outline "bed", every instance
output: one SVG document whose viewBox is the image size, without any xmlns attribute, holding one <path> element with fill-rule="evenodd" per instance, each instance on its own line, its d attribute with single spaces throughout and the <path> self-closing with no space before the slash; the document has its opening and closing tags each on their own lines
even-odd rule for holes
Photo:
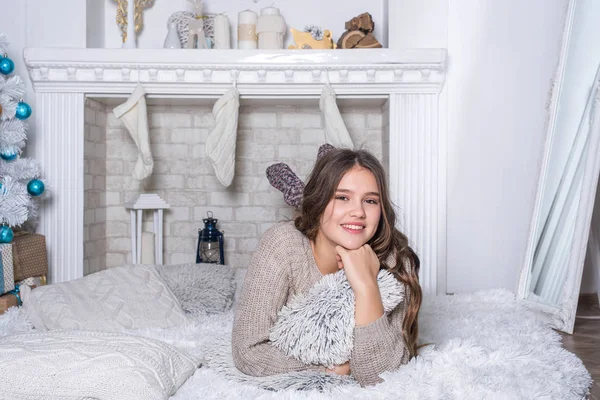
<svg viewBox="0 0 600 400">
<path fill-rule="evenodd" d="M 493 290 L 471 294 L 425 298 L 420 315 L 420 342 L 425 344 L 419 355 L 399 370 L 383 373 L 384 383 L 363 389 L 351 379 L 312 372 L 297 372 L 285 387 L 278 387 L 272 377 L 252 377 L 239 373 L 232 364 L 230 337 L 237 293 L 243 278 L 243 271 L 235 271 L 227 266 L 197 265 L 165 266 L 124 266 L 67 283 L 24 292 L 24 307 L 10 309 L 0 317 L 0 398 L 15 399 L 62 399 L 85 398 L 142 400 L 167 399 L 326 399 L 330 398 L 369 399 L 417 398 L 422 399 L 581 399 L 587 395 L 592 379 L 579 358 L 561 347 L 560 336 L 533 313 L 525 308 L 507 290 Z"/>
</svg>

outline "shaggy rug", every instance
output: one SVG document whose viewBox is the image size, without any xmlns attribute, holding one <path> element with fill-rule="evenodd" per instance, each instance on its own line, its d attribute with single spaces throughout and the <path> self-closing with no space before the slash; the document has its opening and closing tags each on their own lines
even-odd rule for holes
<svg viewBox="0 0 600 400">
<path fill-rule="evenodd" d="M 173 395 L 172 400 L 213 399 L 325 399 L 333 398 L 356 399 L 557 399 L 565 400 L 586 398 L 592 378 L 579 359 L 561 347 L 559 334 L 543 324 L 534 313 L 523 308 L 509 291 L 495 290 L 466 295 L 447 296 L 428 299 L 424 302 L 420 316 L 420 342 L 431 344 L 422 348 L 419 356 L 397 371 L 383 373 L 384 382 L 372 387 L 360 388 L 351 380 L 327 375 L 316 387 L 321 389 L 297 391 L 292 388 L 281 391 L 266 390 L 274 381 L 264 380 L 243 376 L 233 369 L 230 352 L 230 339 L 233 311 L 220 314 L 195 316 L 193 325 L 185 329 L 148 329 L 134 333 L 164 341 L 204 359 L 204 365 Z M 10 309 L 0 320 L 0 335 L 32 329 L 18 309 Z M 300 373 L 299 382 L 304 378 Z"/>
</svg>

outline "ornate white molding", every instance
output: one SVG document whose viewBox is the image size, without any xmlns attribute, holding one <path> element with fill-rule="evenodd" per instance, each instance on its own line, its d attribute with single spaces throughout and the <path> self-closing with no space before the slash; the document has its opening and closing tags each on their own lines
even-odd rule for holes
<svg viewBox="0 0 600 400">
<path fill-rule="evenodd" d="M 400 209 L 400 226 L 407 233 L 421 260 L 421 283 L 425 294 L 434 294 L 445 290 L 445 276 L 438 276 L 440 271 L 445 272 L 446 232 L 445 132 L 441 131 L 439 97 L 445 77 L 446 59 L 445 50 L 312 50 L 279 51 L 131 49 L 26 49 L 24 55 L 38 100 L 43 108 L 36 121 L 39 134 L 36 151 L 44 156 L 42 161 L 48 180 L 56 185 L 55 199 L 40 216 L 40 229 L 47 236 L 51 253 L 51 281 L 58 282 L 82 276 L 83 270 L 82 233 L 83 221 L 83 100 L 85 95 L 115 97 L 128 96 L 140 81 L 150 97 L 181 98 L 217 98 L 235 82 L 241 94 L 249 98 L 273 97 L 291 99 L 319 96 L 325 82 L 330 82 L 338 96 L 362 98 L 376 97 L 389 99 L 389 138 L 388 155 L 392 199 Z"/>
<path fill-rule="evenodd" d="M 157 49 L 153 50 L 135 49 L 37 49 L 32 48 L 24 50 L 24 56 L 36 92 L 69 92 L 94 93 L 101 89 L 106 93 L 116 93 L 128 90 L 139 82 L 144 83 L 147 93 L 176 94 L 197 94 L 220 93 L 235 80 L 239 84 L 241 93 L 255 94 L 263 92 L 255 87 L 272 86 L 272 92 L 279 94 L 318 94 L 323 83 L 329 82 L 343 92 L 347 87 L 348 93 L 365 94 L 391 92 L 407 85 L 421 84 L 434 91 L 439 89 L 444 80 L 446 64 L 446 54 L 443 49 L 394 51 L 387 49 L 343 50 L 298 50 L 276 51 L 210 50 L 183 50 Z"/>
</svg>

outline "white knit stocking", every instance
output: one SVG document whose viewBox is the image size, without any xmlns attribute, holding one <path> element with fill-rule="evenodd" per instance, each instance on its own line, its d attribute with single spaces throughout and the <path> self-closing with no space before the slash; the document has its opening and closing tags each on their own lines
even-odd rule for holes
<svg viewBox="0 0 600 400">
<path fill-rule="evenodd" d="M 212 164 L 216 175 L 219 181 L 226 187 L 231 184 L 234 176 L 237 133 L 239 109 L 239 92 L 234 86 L 218 100 L 213 107 L 213 114 L 215 118 L 215 125 L 213 129 L 209 134 L 206 141 L 205 148 L 206 155 L 210 160 Z"/>
<path fill-rule="evenodd" d="M 138 149 L 138 158 L 132 174 L 136 180 L 141 180 L 149 176 L 152 172 L 154 164 L 149 142 L 149 135 L 147 109 L 145 97 L 145 89 L 139 84 L 126 102 L 116 107 L 113 112 L 117 119 L 122 119 Z"/>
<path fill-rule="evenodd" d="M 344 147 L 353 149 L 354 145 L 337 106 L 336 100 L 336 96 L 331 86 L 327 83 L 323 88 L 320 99 L 320 108 L 324 116 L 325 125 L 326 141 L 336 147 Z"/>
</svg>

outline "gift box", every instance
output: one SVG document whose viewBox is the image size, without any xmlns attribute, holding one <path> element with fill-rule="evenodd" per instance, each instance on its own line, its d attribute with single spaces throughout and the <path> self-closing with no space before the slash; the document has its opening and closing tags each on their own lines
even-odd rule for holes
<svg viewBox="0 0 600 400">
<path fill-rule="evenodd" d="M 12 243 L 14 272 L 14 281 L 20 281 L 31 277 L 46 276 L 48 272 L 48 263 L 45 236 L 40 234 L 24 232 L 15 233 Z"/>
<path fill-rule="evenodd" d="M 14 306 L 18 306 L 18 300 L 15 294 L 9 293 L 7 293 L 1 296 L 0 297 L 0 315 L 4 313 L 7 309 Z"/>
<path fill-rule="evenodd" d="M 13 259 L 12 244 L 0 244 L 0 254 L 1 252 L 0 261 L 0 295 L 10 291 L 14 289 L 15 279 L 14 281 Z"/>
<path fill-rule="evenodd" d="M 20 289 L 20 285 L 16 284 L 13 290 L 0 296 L 0 315 L 4 313 L 9 308 L 15 306 L 21 306 L 22 302 Z M 34 283 L 33 285 L 28 285 L 33 289 L 38 286 Z"/>
</svg>

